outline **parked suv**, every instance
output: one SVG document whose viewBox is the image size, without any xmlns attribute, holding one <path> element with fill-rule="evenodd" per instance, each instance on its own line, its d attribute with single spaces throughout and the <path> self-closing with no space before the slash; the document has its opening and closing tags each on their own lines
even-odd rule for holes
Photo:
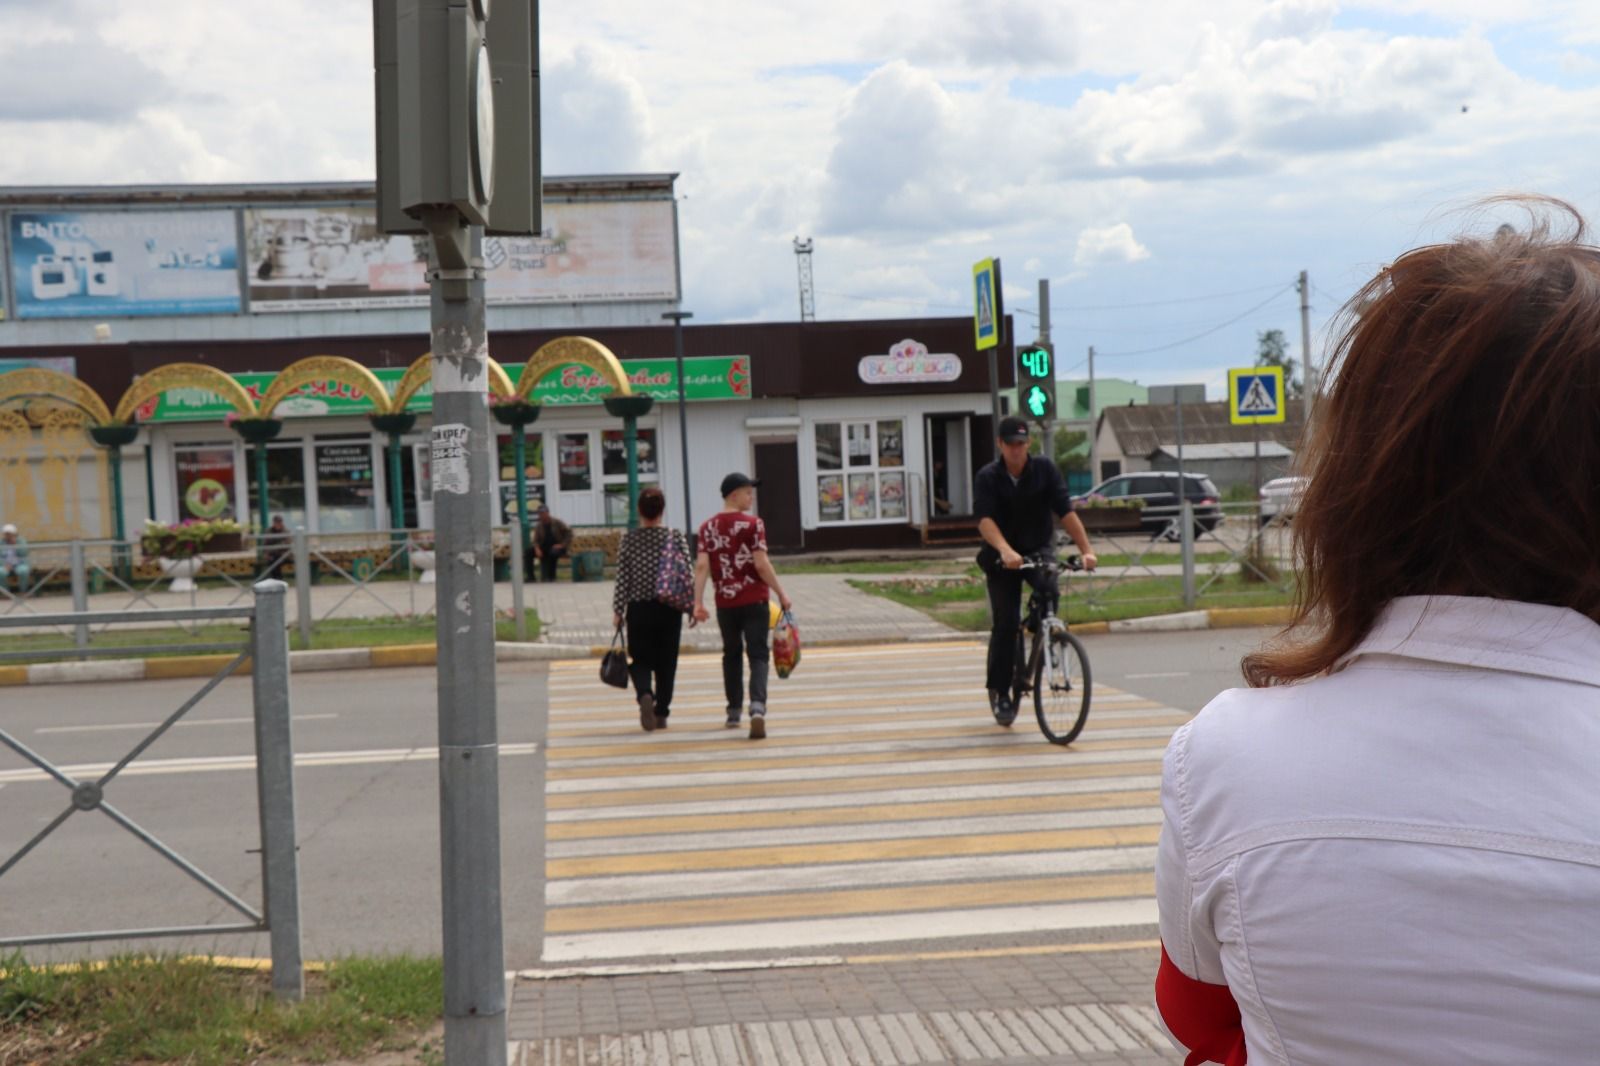
<svg viewBox="0 0 1600 1066">
<path fill-rule="evenodd" d="M 1109 479 L 1092 489 L 1087 495 L 1097 495 L 1112 499 L 1140 498 L 1144 501 L 1141 529 L 1153 537 L 1162 536 L 1175 540 L 1179 537 L 1178 517 L 1179 511 L 1178 483 L 1180 475 L 1175 472 L 1148 471 L 1120 475 Z M 1212 531 L 1224 518 L 1219 504 L 1220 495 L 1214 483 L 1205 475 L 1185 472 L 1182 476 L 1185 496 L 1192 504 L 1198 531 Z"/>
</svg>

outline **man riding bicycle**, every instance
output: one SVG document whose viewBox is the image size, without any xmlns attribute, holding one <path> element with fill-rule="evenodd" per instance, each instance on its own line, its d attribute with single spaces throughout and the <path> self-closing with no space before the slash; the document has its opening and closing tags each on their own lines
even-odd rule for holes
<svg viewBox="0 0 1600 1066">
<path fill-rule="evenodd" d="M 1053 461 L 1042 456 L 1029 456 L 1029 424 L 1015 416 L 1000 421 L 998 436 L 1000 458 L 982 467 L 975 479 L 975 513 L 979 518 L 979 531 L 985 543 L 976 560 L 985 574 L 993 622 L 988 653 L 987 685 L 992 712 L 998 725 L 1011 726 L 1018 711 L 1011 692 L 1023 581 L 1044 593 L 1055 577 L 1046 570 L 1020 570 L 1026 556 L 1051 549 L 1057 520 L 1075 543 L 1087 570 L 1095 569 L 1097 562 L 1081 519 L 1076 515 L 1063 477 Z"/>
</svg>

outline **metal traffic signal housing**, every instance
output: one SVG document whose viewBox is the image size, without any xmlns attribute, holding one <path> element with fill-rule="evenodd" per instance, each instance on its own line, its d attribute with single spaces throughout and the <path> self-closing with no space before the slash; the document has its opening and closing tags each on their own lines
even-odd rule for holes
<svg viewBox="0 0 1600 1066">
<path fill-rule="evenodd" d="M 1049 344 L 1035 343 L 1017 348 L 1016 378 L 1018 389 L 1018 406 L 1023 415 L 1038 421 L 1049 421 L 1055 417 L 1056 403 L 1056 382 L 1053 349 Z"/>
<path fill-rule="evenodd" d="M 539 127 L 537 0 L 373 0 L 377 121 L 377 180 L 380 229 L 390 233 L 428 233 L 420 217 L 423 208 L 452 207 L 467 224 L 483 225 L 490 234 L 533 235 L 542 230 Z"/>
</svg>

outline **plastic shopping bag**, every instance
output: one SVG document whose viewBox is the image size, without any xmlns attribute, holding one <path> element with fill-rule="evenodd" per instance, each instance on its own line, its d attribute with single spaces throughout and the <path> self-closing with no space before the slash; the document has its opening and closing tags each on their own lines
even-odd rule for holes
<svg viewBox="0 0 1600 1066">
<path fill-rule="evenodd" d="M 800 633 L 792 612 L 785 611 L 782 615 L 772 637 L 772 659 L 779 679 L 787 678 L 799 663 L 801 656 L 801 642 Z"/>
</svg>

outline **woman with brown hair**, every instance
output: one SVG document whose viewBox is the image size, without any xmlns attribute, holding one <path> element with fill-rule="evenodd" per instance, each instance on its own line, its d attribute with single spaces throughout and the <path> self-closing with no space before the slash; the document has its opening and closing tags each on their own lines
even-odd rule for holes
<svg viewBox="0 0 1600 1066">
<path fill-rule="evenodd" d="M 1173 737 L 1166 756 L 1156 877 L 1163 948 L 1156 1003 L 1192 1063 L 1418 1063 L 1594 1061 L 1600 1019 L 1600 538 L 1600 257 L 1575 210 L 1557 201 L 1522 200 L 1531 225 L 1406 253 L 1358 293 L 1301 470 L 1311 478 L 1294 522 L 1302 570 L 1296 620 L 1279 642 L 1243 660 L 1250 689 L 1225 692 Z"/>
<path fill-rule="evenodd" d="M 642 489 L 637 502 L 641 525 L 625 534 L 619 548 L 613 603 L 615 626 L 626 625 L 631 674 L 639 707 L 641 727 L 646 731 L 667 728 L 680 645 L 683 611 L 659 600 L 660 580 L 664 559 L 676 551 L 688 581 L 688 547 L 681 531 L 664 527 L 665 497 L 660 489 L 653 486 Z"/>
</svg>

